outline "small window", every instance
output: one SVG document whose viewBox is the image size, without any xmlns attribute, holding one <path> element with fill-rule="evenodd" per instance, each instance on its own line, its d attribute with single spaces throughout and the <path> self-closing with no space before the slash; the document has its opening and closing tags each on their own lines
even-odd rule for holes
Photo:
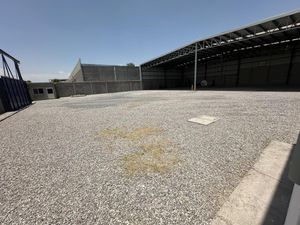
<svg viewBox="0 0 300 225">
<path fill-rule="evenodd" d="M 51 88 L 47 89 L 48 94 L 53 94 L 53 90 L 54 89 Z"/>
<path fill-rule="evenodd" d="M 34 87 L 33 92 L 34 94 L 38 94 L 38 89 L 35 89 Z"/>
<path fill-rule="evenodd" d="M 38 90 L 39 94 L 43 94 L 44 93 L 43 88 L 39 88 Z"/>
</svg>

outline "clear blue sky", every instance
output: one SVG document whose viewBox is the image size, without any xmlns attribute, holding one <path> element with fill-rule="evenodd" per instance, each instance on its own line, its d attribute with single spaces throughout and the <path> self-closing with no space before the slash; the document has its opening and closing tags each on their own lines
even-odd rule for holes
<svg viewBox="0 0 300 225">
<path fill-rule="evenodd" d="M 257 20 L 300 8 L 300 0 L 180 0 L 106 0 L 47 0 L 0 0 L 1 16 L 0 48 L 10 53 L 21 61 L 21 69 L 24 79 L 35 81 L 46 81 L 51 78 L 63 78 L 68 76 L 79 57 L 84 63 L 115 64 L 124 64 L 131 62 L 138 64 L 171 50 L 198 39 L 257 21 Z"/>
</svg>

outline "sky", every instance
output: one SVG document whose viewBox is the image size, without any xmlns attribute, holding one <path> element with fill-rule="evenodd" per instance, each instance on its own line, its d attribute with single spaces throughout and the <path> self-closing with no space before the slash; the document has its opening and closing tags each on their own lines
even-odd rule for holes
<svg viewBox="0 0 300 225">
<path fill-rule="evenodd" d="M 34 81 L 47 81 L 54 78 L 67 78 L 80 57 L 82 63 L 126 65 L 131 62 L 137 65 L 189 43 L 228 30 L 252 23 L 265 18 L 294 10 L 300 9 L 300 0 L 180 0 L 79 0 L 0 0 L 1 14 L 0 48 L 9 53 L 21 61 L 20 68 L 24 79 Z"/>
</svg>

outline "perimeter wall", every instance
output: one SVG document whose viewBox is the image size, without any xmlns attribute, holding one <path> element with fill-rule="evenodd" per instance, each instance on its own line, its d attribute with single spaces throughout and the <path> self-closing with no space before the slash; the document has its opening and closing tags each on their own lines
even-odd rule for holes
<svg viewBox="0 0 300 225">
<path fill-rule="evenodd" d="M 88 95 L 95 94 L 108 93 L 128 91 L 141 90 L 141 83 L 138 79 L 137 81 L 118 81 L 94 82 L 96 81 L 90 82 L 71 82 L 49 83 L 32 83 L 28 85 L 29 92 L 33 100 L 41 100 L 53 98 L 66 97 L 76 95 Z M 43 93 L 34 93 L 34 89 L 38 90 L 43 89 Z M 46 91 L 51 88 L 53 89 L 53 93 L 50 94 Z"/>
</svg>

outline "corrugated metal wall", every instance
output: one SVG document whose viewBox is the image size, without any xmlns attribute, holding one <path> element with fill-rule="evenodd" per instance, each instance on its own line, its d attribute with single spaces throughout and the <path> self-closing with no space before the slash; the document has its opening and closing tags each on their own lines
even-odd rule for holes
<svg viewBox="0 0 300 225">
<path fill-rule="evenodd" d="M 183 78 L 183 70 L 175 69 L 168 69 L 168 70 L 161 68 L 152 68 L 150 69 L 142 72 L 143 88 L 144 89 L 146 90 L 151 89 L 162 89 L 175 88 L 181 86 L 184 81 Z"/>
</svg>

